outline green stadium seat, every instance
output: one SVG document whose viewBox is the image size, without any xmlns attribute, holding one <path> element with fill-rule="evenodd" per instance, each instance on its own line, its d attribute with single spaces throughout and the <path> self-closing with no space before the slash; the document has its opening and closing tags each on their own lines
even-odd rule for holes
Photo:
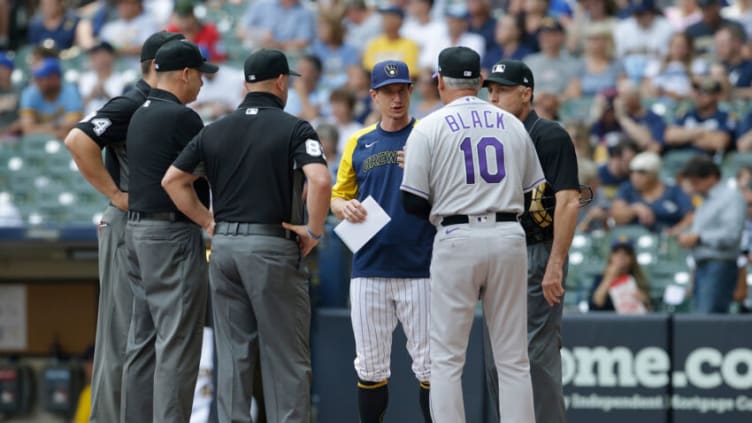
<svg viewBox="0 0 752 423">
<path fill-rule="evenodd" d="M 725 178 L 735 178 L 738 171 L 743 167 L 752 167 L 752 152 L 741 153 L 733 152 L 727 153 L 727 155 L 722 164 L 722 176 Z"/>
<path fill-rule="evenodd" d="M 698 154 L 696 151 L 678 151 L 671 151 L 664 155 L 661 173 L 661 179 L 670 183 L 675 182 L 677 174 L 688 160 Z"/>
</svg>

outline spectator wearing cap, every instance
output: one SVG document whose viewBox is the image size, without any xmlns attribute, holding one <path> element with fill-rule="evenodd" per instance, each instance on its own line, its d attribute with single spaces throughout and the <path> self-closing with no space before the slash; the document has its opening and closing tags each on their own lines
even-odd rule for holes
<svg viewBox="0 0 752 423">
<path fill-rule="evenodd" d="M 5 52 L 0 52 L 0 137 L 20 133 L 21 129 L 20 123 L 18 119 L 19 113 L 19 99 L 20 95 L 19 90 L 12 84 L 11 76 L 14 69 L 14 62 Z"/>
<path fill-rule="evenodd" d="M 604 23 L 590 25 L 587 30 L 587 41 L 581 67 L 577 73 L 579 77 L 571 81 L 565 94 L 566 98 L 576 98 L 584 96 L 593 96 L 607 89 L 615 89 L 618 81 L 625 76 L 623 68 L 619 62 L 614 60 L 613 38 L 611 26 Z"/>
<path fill-rule="evenodd" d="M 747 210 L 747 204 L 738 188 L 729 186 L 722 181 L 719 167 L 708 157 L 699 155 L 689 160 L 682 169 L 681 174 L 691 187 L 693 192 L 702 196 L 703 200 L 697 209 L 690 230 L 677 235 L 677 241 L 683 247 L 689 249 L 696 264 L 693 289 L 694 301 L 694 311 L 698 313 L 728 313 L 737 283 L 737 260 L 740 249 L 740 243 Z"/>
<path fill-rule="evenodd" d="M 117 0 L 116 6 L 118 18 L 105 24 L 100 31 L 99 36 L 102 40 L 108 41 L 116 50 L 118 54 L 133 57 L 139 57 L 142 45 L 150 35 L 158 31 L 157 25 L 150 15 L 144 12 L 143 0 Z"/>
<path fill-rule="evenodd" d="M 177 32 L 181 33 L 189 40 L 195 43 L 200 47 L 206 49 L 208 61 L 214 63 L 223 62 L 227 57 L 222 41 L 222 37 L 214 24 L 210 22 L 204 22 L 198 19 L 194 13 L 194 0 L 177 0 L 173 10 L 173 15 L 171 24 L 167 26 L 166 30 L 172 32 Z"/>
<path fill-rule="evenodd" d="M 697 3 L 700 8 L 702 15 L 702 19 L 686 28 L 685 33 L 692 39 L 696 55 L 712 57 L 715 51 L 714 36 L 719 29 L 725 25 L 730 25 L 738 27 L 744 34 L 744 28 L 737 22 L 725 18 L 720 14 L 723 0 L 697 0 Z"/>
<path fill-rule="evenodd" d="M 603 274 L 596 276 L 590 288 L 588 304 L 590 311 L 616 311 L 609 292 L 613 285 L 622 282 L 623 278 L 631 278 L 634 282 L 637 289 L 632 292 L 633 297 L 647 309 L 651 308 L 650 291 L 647 279 L 643 270 L 637 260 L 633 242 L 628 239 L 617 239 L 612 243 Z"/>
<path fill-rule="evenodd" d="M 490 48 L 495 44 L 496 32 L 496 18 L 492 17 L 491 0 L 468 0 L 467 4 L 469 25 L 468 30 L 469 32 L 480 35 L 484 38 L 486 49 L 485 55 L 487 55 Z"/>
<path fill-rule="evenodd" d="M 63 139 L 69 131 L 81 119 L 83 108 L 80 96 L 74 85 L 62 81 L 62 72 L 59 61 L 55 59 L 48 58 L 43 60 L 32 69 L 33 84 L 25 88 L 21 94 L 20 107 L 21 124 L 24 134 L 30 134 L 43 133 Z"/>
<path fill-rule="evenodd" d="M 240 39 L 250 43 L 252 47 L 276 48 L 288 52 L 304 51 L 315 38 L 316 25 L 314 12 L 297 0 L 261 0 L 248 3 L 248 8 L 237 25 L 237 35 Z"/>
<path fill-rule="evenodd" d="M 445 21 L 441 19 L 433 19 L 431 12 L 434 5 L 434 0 L 410 0 L 408 3 L 406 20 L 400 31 L 401 35 L 415 42 L 420 49 L 424 49 L 430 42 L 434 38 L 443 36 L 447 30 Z"/>
<path fill-rule="evenodd" d="M 110 99 L 122 94 L 126 84 L 126 81 L 122 74 L 114 71 L 114 62 L 116 58 L 114 47 L 106 41 L 102 41 L 88 50 L 90 70 L 81 75 L 78 82 L 79 92 L 83 98 L 84 108 L 84 114 L 88 114 L 99 109 Z"/>
<path fill-rule="evenodd" d="M 538 38 L 540 48 L 540 52 L 526 56 L 525 61 L 536 77 L 536 94 L 549 93 L 562 97 L 570 81 L 578 76 L 577 73 L 581 68 L 580 60 L 572 56 L 564 49 L 565 30 L 560 22 L 547 16 L 541 22 Z"/>
<path fill-rule="evenodd" d="M 612 145 L 607 146 L 607 161 L 598 166 L 598 176 L 601 183 L 601 190 L 604 198 L 610 206 L 611 201 L 615 198 L 618 190 L 621 185 L 629 180 L 630 171 L 629 166 L 631 161 L 639 153 L 639 148 L 635 142 L 625 137 L 621 137 Z"/>
<path fill-rule="evenodd" d="M 39 5 L 38 14 L 29 22 L 28 39 L 30 44 L 36 45 L 47 39 L 52 39 L 55 43 L 55 47 L 59 50 L 65 50 L 73 46 L 76 42 L 77 27 L 79 23 L 80 19 L 75 13 L 66 10 L 65 4 L 63 0 L 41 0 Z"/>
<path fill-rule="evenodd" d="M 674 30 L 671 25 L 662 15 L 654 0 L 636 0 L 630 7 L 631 12 L 630 17 L 620 21 L 614 27 L 615 57 L 623 62 L 627 76 L 638 83 L 644 76 L 645 69 L 649 64 L 660 61 L 667 53 L 669 39 Z"/>
<path fill-rule="evenodd" d="M 195 100 L 202 86 L 202 73 L 215 73 L 219 68 L 206 62 L 197 45 L 187 40 L 173 40 L 162 45 L 156 54 L 157 85 L 151 90 L 145 103 L 134 113 L 128 128 L 127 147 L 129 176 L 128 199 L 128 220 L 125 241 L 128 259 L 130 284 L 133 295 L 133 305 L 123 373 L 121 422 L 185 422 L 190 418 L 194 389 L 197 378 L 208 295 L 207 266 L 201 228 L 213 234 L 213 220 L 201 221 L 199 227 L 182 214 L 161 186 L 162 177 L 180 152 L 204 126 L 198 113 L 185 106 Z M 209 188 L 205 178 L 196 180 L 192 201 L 209 206 Z"/>
<path fill-rule="evenodd" d="M 721 82 L 708 77 L 701 80 L 694 85 L 694 106 L 687 113 L 677 119 L 675 123 L 666 128 L 664 150 L 688 149 L 713 155 L 723 153 L 734 147 L 735 141 L 736 121 L 730 113 L 720 109 L 718 105 L 722 90 Z"/>
<path fill-rule="evenodd" d="M 323 88 L 329 91 L 342 87 L 347 81 L 347 70 L 350 66 L 361 65 L 360 49 L 345 43 L 345 28 L 339 15 L 322 10 L 318 16 L 317 37 L 307 52 L 319 58 L 322 64 L 322 74 L 321 83 Z"/>
<path fill-rule="evenodd" d="M 722 82 L 724 89 L 724 99 L 752 99 L 752 61 L 745 56 L 744 47 L 746 37 L 739 27 L 731 25 L 725 25 L 715 33 L 715 53 L 717 62 L 711 69 L 711 74 Z"/>
<path fill-rule="evenodd" d="M 283 112 L 292 72 L 282 51 L 262 49 L 250 55 L 244 63 L 244 80 L 248 93 L 239 107 L 231 114 L 205 127 L 172 162 L 161 184 L 182 212 L 195 223 L 214 226 L 210 285 L 217 354 L 217 388 L 218 422 L 250 422 L 251 397 L 256 379 L 254 368 L 257 362 L 261 369 L 268 422 L 307 423 L 311 421 L 310 299 L 308 293 L 308 276 L 301 261 L 317 244 L 323 232 L 329 201 L 331 182 L 317 134 L 308 123 Z M 204 164 L 212 192 L 212 212 L 203 204 L 192 200 L 196 195 L 195 184 L 200 163 Z M 302 195 L 304 179 L 307 185 L 306 197 Z M 186 309 L 191 315 L 199 312 Z M 306 203 L 308 220 L 304 217 Z"/>
<path fill-rule="evenodd" d="M 434 70 L 438 69 L 438 64 L 437 60 L 438 56 L 443 49 L 450 47 L 467 47 L 478 53 L 482 59 L 486 50 L 485 41 L 483 37 L 468 31 L 468 11 L 465 3 L 453 3 L 447 7 L 445 13 L 446 17 L 447 29 L 446 33 L 433 39 L 420 54 L 419 65 L 423 68 L 430 68 Z"/>
<path fill-rule="evenodd" d="M 415 42 L 401 35 L 401 29 L 404 22 L 404 11 L 401 7 L 395 6 L 389 6 L 378 10 L 382 17 L 382 33 L 368 43 L 363 53 L 362 62 L 364 68 L 370 71 L 376 63 L 386 60 L 398 60 L 406 63 L 409 69 L 418 69 L 419 46 Z"/>
<path fill-rule="evenodd" d="M 367 6 L 365 0 L 348 0 L 345 5 L 345 16 L 343 22 L 346 28 L 345 43 L 355 47 L 362 51 L 369 42 L 379 36 L 382 31 L 382 17 L 380 13 L 374 12 L 371 8 Z"/>
<path fill-rule="evenodd" d="M 667 231 L 674 234 L 688 226 L 692 220 L 693 208 L 691 199 L 680 187 L 673 185 L 668 185 L 661 181 L 660 176 L 662 162 L 659 156 L 652 152 L 644 152 L 635 156 L 629 164 L 630 180 L 621 185 L 611 208 L 611 215 L 616 225 L 628 225 L 639 224 L 654 232 L 660 232 Z"/>
<path fill-rule="evenodd" d="M 482 67 L 486 72 L 490 71 L 494 64 L 500 60 L 504 59 L 515 60 L 522 60 L 532 52 L 526 46 L 522 44 L 522 37 L 524 29 L 522 20 L 515 16 L 507 14 L 498 18 L 495 30 L 495 42 L 491 47 L 487 48 L 486 53 L 482 59 Z"/>
</svg>

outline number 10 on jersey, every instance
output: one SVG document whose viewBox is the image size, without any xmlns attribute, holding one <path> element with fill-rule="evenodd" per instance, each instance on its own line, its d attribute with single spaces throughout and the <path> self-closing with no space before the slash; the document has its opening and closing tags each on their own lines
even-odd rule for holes
<svg viewBox="0 0 752 423">
<path fill-rule="evenodd" d="M 481 178 L 488 183 L 499 183 L 505 176 L 503 144 L 497 138 L 493 137 L 482 137 L 474 147 L 470 137 L 465 137 L 459 146 L 464 155 L 466 171 L 466 184 L 475 184 L 476 178 L 474 159 L 474 153 L 477 151 L 478 160 Z"/>
</svg>

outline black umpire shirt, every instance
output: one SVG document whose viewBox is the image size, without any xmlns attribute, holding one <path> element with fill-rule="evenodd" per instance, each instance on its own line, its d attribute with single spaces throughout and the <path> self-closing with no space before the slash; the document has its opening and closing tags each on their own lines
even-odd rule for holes
<svg viewBox="0 0 752 423">
<path fill-rule="evenodd" d="M 296 218 L 302 216 L 302 205 L 299 201 L 303 166 L 310 163 L 327 163 L 317 134 L 309 123 L 283 111 L 284 106 L 280 98 L 268 93 L 256 92 L 247 95 L 242 103 L 233 113 L 205 127 L 188 145 L 173 164 L 184 172 L 193 172 L 199 163 L 204 161 L 213 196 L 213 210 L 216 222 L 234 222 L 268 224 L 278 224 L 282 222 L 303 223 Z"/>
<path fill-rule="evenodd" d="M 133 114 L 146 100 L 151 88 L 144 80 L 139 80 L 134 88 L 123 95 L 114 98 L 109 101 L 97 111 L 92 113 L 79 122 L 76 126 L 105 150 L 105 165 L 109 173 L 120 190 L 126 192 L 128 191 L 128 159 L 126 149 L 126 139 L 128 127 Z"/>
<path fill-rule="evenodd" d="M 544 199 L 542 203 L 553 217 L 556 192 L 570 189 L 579 190 L 577 160 L 572 140 L 566 130 L 557 122 L 541 118 L 532 109 L 523 122 L 533 142 L 546 180 L 546 185 L 543 195 Z M 528 243 L 553 239 L 553 225 L 542 228 L 529 218 L 529 213 L 526 213 L 520 218 L 528 238 Z M 530 204 L 530 193 L 526 193 L 526 204 Z"/>
<path fill-rule="evenodd" d="M 180 213 L 160 184 L 162 179 L 171 164 L 186 145 L 203 127 L 203 122 L 197 113 L 179 102 L 178 98 L 168 91 L 153 88 L 145 102 L 134 114 L 128 129 L 127 141 L 130 175 L 129 210 L 139 212 L 153 213 L 164 212 Z M 209 205 L 209 189 L 205 178 L 199 178 L 194 184 L 198 196 L 205 205 Z"/>
</svg>

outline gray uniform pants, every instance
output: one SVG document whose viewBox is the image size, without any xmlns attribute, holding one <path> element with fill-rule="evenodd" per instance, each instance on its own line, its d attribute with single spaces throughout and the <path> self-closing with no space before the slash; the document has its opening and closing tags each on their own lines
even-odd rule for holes
<svg viewBox="0 0 752 423">
<path fill-rule="evenodd" d="M 553 423 L 566 422 L 566 412 L 563 398 L 560 348 L 562 343 L 561 338 L 562 303 L 550 307 L 544 298 L 541 284 L 550 254 L 552 243 L 548 241 L 527 246 L 528 260 L 528 352 L 533 389 L 536 423 Z M 487 385 L 497 410 L 499 402 L 498 382 L 498 374 L 492 359 L 490 337 L 486 325 L 484 325 L 484 349 L 487 374 Z M 564 279 L 566 279 L 567 265 L 564 265 Z"/>
<path fill-rule="evenodd" d="M 119 421 L 120 405 L 122 372 L 132 308 L 132 294 L 128 278 L 127 252 L 125 246 L 125 235 L 127 219 L 127 213 L 111 205 L 104 211 L 98 231 L 99 251 L 99 298 L 93 372 L 91 387 L 91 407 L 90 422 L 106 423 Z"/>
<path fill-rule="evenodd" d="M 126 235 L 129 263 L 129 274 L 134 297 L 132 318 L 128 339 L 123 378 L 121 421 L 125 423 L 165 422 L 189 422 L 199 364 L 208 293 L 207 270 L 204 245 L 200 228 L 192 223 L 142 220 L 129 222 Z"/>
<path fill-rule="evenodd" d="M 310 321 L 311 315 L 307 276 L 302 267 L 299 247 L 296 242 L 279 237 L 255 235 L 217 235 L 213 238 L 210 265 L 210 277 L 218 368 L 217 398 L 219 422 L 251 422 L 249 411 L 253 392 L 256 356 L 260 364 L 267 418 L 270 423 L 310 423 L 310 407 L 311 363 L 310 358 Z"/>
</svg>

